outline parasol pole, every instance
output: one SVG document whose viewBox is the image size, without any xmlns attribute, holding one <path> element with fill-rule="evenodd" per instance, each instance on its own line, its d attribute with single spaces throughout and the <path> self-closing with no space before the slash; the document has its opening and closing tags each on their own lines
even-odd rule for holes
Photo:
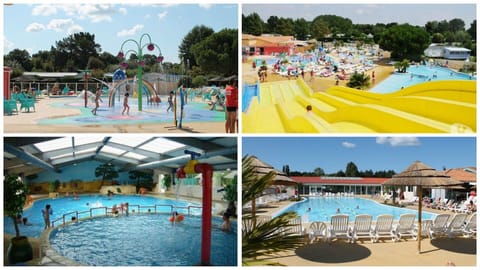
<svg viewBox="0 0 480 270">
<path fill-rule="evenodd" d="M 422 186 L 418 186 L 419 189 L 418 194 L 419 199 L 418 210 L 419 215 L 418 218 L 418 230 L 417 234 L 418 248 L 418 254 L 422 253 L 421 252 L 421 237 L 422 229 L 421 225 L 422 217 L 422 210 L 423 192 L 423 188 Z"/>
</svg>

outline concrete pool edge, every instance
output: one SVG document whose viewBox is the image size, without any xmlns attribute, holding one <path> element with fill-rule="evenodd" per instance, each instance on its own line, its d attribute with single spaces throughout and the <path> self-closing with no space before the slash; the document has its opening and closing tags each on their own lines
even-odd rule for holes
<svg viewBox="0 0 480 270">
<path fill-rule="evenodd" d="M 43 232 L 40 238 L 40 261 L 39 265 L 46 266 L 88 266 L 82 264 L 78 262 L 62 256 L 55 250 L 51 247 L 50 242 L 50 234 L 55 230 L 64 226 L 67 226 L 74 222 L 69 222 L 64 225 L 63 224 L 56 227 L 51 227 Z"/>
</svg>

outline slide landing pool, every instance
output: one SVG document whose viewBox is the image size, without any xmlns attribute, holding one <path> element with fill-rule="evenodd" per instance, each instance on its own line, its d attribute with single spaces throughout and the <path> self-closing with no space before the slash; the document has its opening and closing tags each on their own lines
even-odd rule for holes
<svg viewBox="0 0 480 270">
<path fill-rule="evenodd" d="M 440 81 L 428 82 L 409 87 L 389 94 L 380 94 L 339 86 L 335 86 L 324 92 L 315 92 L 300 78 L 296 80 L 261 83 L 258 95 L 252 98 L 248 108 L 242 115 L 243 132 L 248 133 L 418 133 L 471 133 L 476 132 L 476 81 Z M 306 112 L 306 105 L 311 105 L 313 109 L 311 114 Z"/>
</svg>

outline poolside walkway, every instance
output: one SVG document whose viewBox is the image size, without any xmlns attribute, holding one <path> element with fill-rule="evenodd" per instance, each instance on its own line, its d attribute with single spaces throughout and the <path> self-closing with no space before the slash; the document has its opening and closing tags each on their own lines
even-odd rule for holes
<svg viewBox="0 0 480 270">
<path fill-rule="evenodd" d="M 75 100 L 71 97 L 52 98 L 45 96 L 40 96 L 35 103 L 35 111 L 27 112 L 20 111 L 18 114 L 8 115 L 4 115 L 3 119 L 4 125 L 4 133 L 113 133 L 213 133 L 225 133 L 225 121 L 205 122 L 184 122 L 182 128 L 178 128 L 174 125 L 173 118 L 173 113 L 171 123 L 155 123 L 139 120 L 134 123 L 132 123 L 137 112 L 131 111 L 132 116 L 122 121 L 122 117 L 119 112 L 118 119 L 113 119 L 104 124 L 100 121 L 93 121 L 90 123 L 76 124 L 74 120 L 60 124 L 39 124 L 42 122 L 70 118 L 79 117 L 86 113 L 81 110 L 91 111 L 93 105 L 91 103 L 88 108 L 73 108 L 54 106 L 54 103 L 58 103 L 63 101 L 70 102 Z M 102 115 L 101 110 L 98 115 Z M 149 112 L 145 111 L 146 115 Z"/>
<path fill-rule="evenodd" d="M 417 254 L 417 241 L 412 239 L 404 239 L 395 243 L 388 239 L 374 243 L 368 240 L 359 240 L 354 244 L 341 240 L 330 243 L 317 242 L 313 244 L 308 244 L 294 251 L 283 252 L 272 255 L 269 259 L 284 265 L 291 266 L 445 266 L 450 262 L 458 266 L 471 266 L 472 268 L 477 265 L 477 238 L 468 238 L 458 237 L 453 239 L 447 238 L 438 238 L 433 240 L 426 238 L 421 241 L 421 253 Z M 283 201 L 282 202 L 270 203 L 268 207 L 258 209 L 257 214 L 260 215 L 271 216 L 294 202 Z M 438 213 L 448 213 L 444 211 L 427 208 L 426 211 Z M 407 208 L 416 209 L 417 205 L 411 205 Z"/>
</svg>

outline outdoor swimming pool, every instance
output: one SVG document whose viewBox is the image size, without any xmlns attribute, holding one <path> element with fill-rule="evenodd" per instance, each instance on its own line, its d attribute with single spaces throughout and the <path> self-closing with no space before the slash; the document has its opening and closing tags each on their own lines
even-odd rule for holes
<svg viewBox="0 0 480 270">
<path fill-rule="evenodd" d="M 107 207 L 111 208 L 115 203 L 118 206 L 123 203 L 128 202 L 130 206 L 130 212 L 136 209 L 132 205 L 153 206 L 157 204 L 173 205 L 177 207 L 200 206 L 200 204 L 193 203 L 185 201 L 180 201 L 168 199 L 160 199 L 150 196 L 128 195 L 115 195 L 111 197 L 104 195 L 97 194 L 95 195 L 80 195 L 78 200 L 74 200 L 73 197 L 62 197 L 54 199 L 46 199 L 38 200 L 29 208 L 23 212 L 23 216 L 28 218 L 30 226 L 19 225 L 21 235 L 32 237 L 39 237 L 44 229 L 44 223 L 41 210 L 44 209 L 46 204 L 50 204 L 53 210 L 53 214 L 49 220 L 53 221 L 58 218 L 61 218 L 63 214 L 69 213 L 75 211 L 86 211 L 91 208 L 100 207 Z M 12 218 L 4 217 L 4 232 L 10 234 L 15 234 L 13 222 Z M 166 213 L 171 211 L 171 207 L 157 207 L 157 211 Z M 196 215 L 201 215 L 201 208 L 191 208 L 191 214 Z M 93 215 L 97 215 L 104 214 L 104 208 L 93 211 Z M 187 209 L 180 208 L 176 210 L 180 213 L 186 213 Z M 149 208 L 142 208 L 140 212 L 147 212 Z M 68 216 L 66 221 L 70 221 L 70 219 L 74 214 Z M 87 214 L 79 217 L 87 217 Z M 56 226 L 62 222 L 55 224 Z"/>
<path fill-rule="evenodd" d="M 172 225 L 169 221 L 169 215 L 163 214 L 142 214 L 128 216 L 97 218 L 91 219 L 56 229 L 50 235 L 51 246 L 61 255 L 86 265 L 95 266 L 191 266 L 200 263 L 201 221 L 201 216 L 187 216 L 182 223 Z M 236 223 L 232 221 L 232 231 L 227 233 L 219 229 L 222 223 L 221 218 L 213 218 L 212 226 L 211 255 L 211 263 L 216 266 L 237 266 L 237 232 Z"/>
<path fill-rule="evenodd" d="M 394 73 L 384 80 L 370 89 L 371 92 L 380 93 L 389 93 L 394 92 L 402 88 L 429 81 L 444 80 L 475 80 L 476 78 L 464 73 L 459 73 L 447 68 L 436 66 L 429 67 L 431 66 L 419 65 L 421 66 L 411 66 L 407 69 L 407 73 Z"/>
<path fill-rule="evenodd" d="M 335 210 L 340 209 L 340 214 L 348 214 L 351 221 L 353 221 L 356 215 L 363 214 L 369 214 L 373 216 L 373 220 L 376 220 L 377 216 L 381 214 L 391 214 L 394 216 L 394 220 L 398 220 L 399 216 L 402 214 L 410 213 L 417 214 L 417 211 L 409 209 L 389 206 L 381 204 L 371 200 L 359 198 L 345 197 L 336 198 L 328 197 L 321 197 L 317 198 L 309 198 L 301 202 L 292 205 L 282 210 L 274 216 L 277 216 L 287 211 L 294 211 L 300 216 L 307 214 L 309 222 L 318 221 L 330 222 L 331 216 L 337 214 Z M 422 219 L 433 219 L 435 214 L 428 212 L 422 211 Z M 306 212 L 310 208 L 311 212 Z"/>
</svg>

